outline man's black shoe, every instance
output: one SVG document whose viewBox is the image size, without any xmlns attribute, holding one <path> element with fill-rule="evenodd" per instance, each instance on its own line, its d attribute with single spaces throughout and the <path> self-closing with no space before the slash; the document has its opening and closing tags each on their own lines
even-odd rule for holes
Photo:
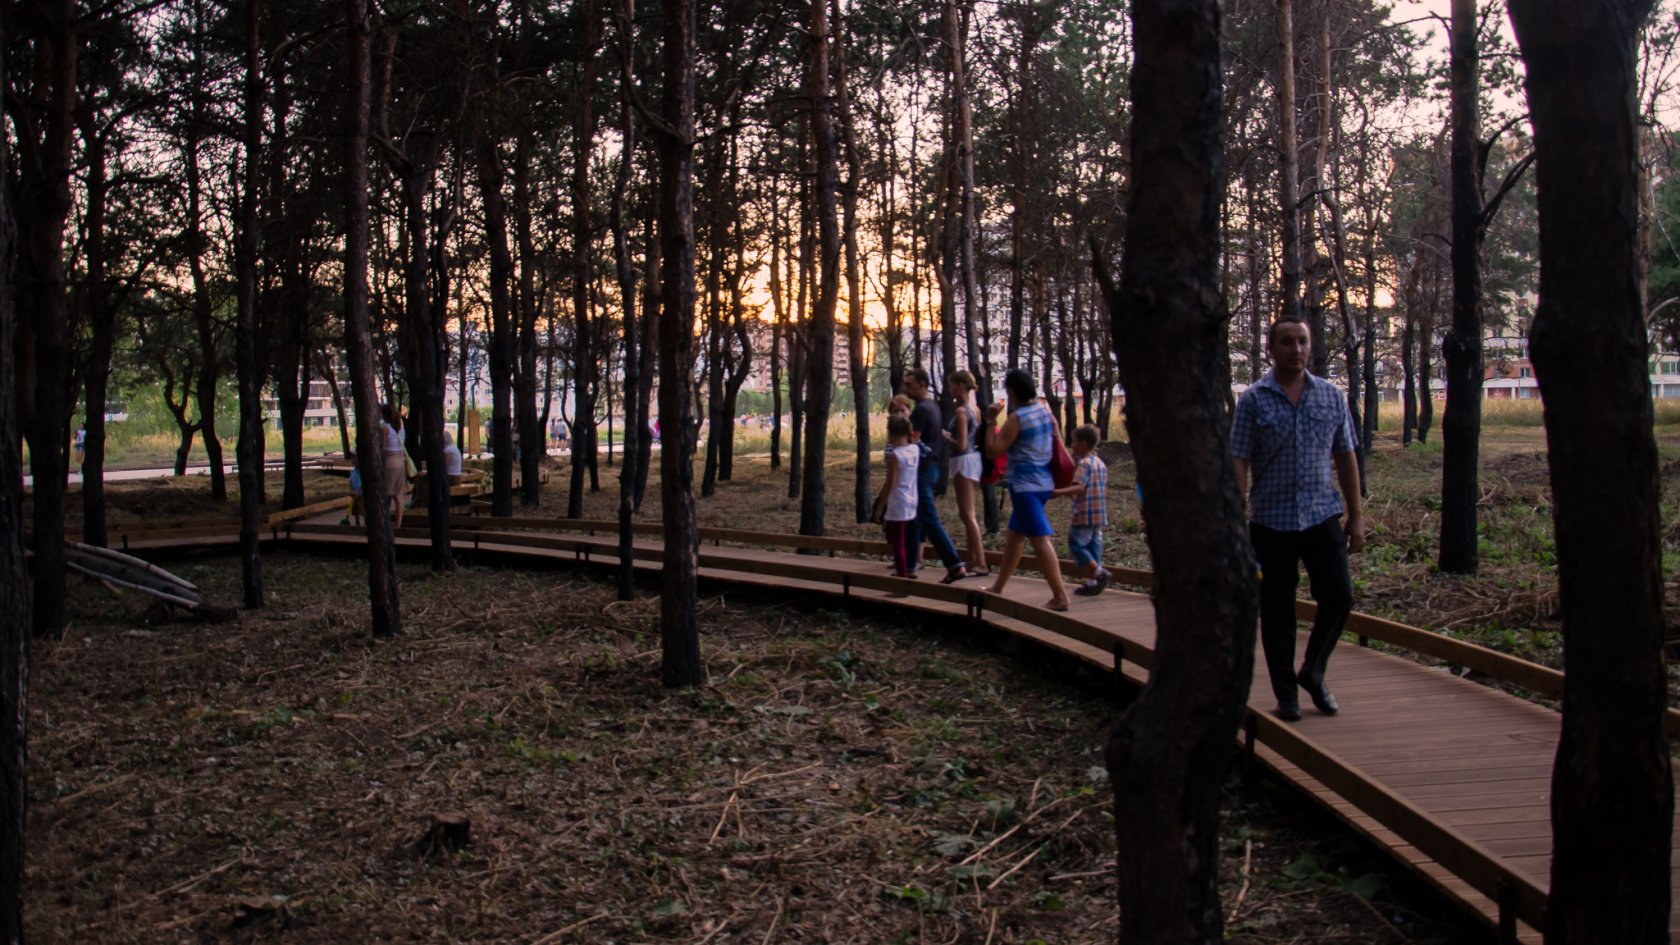
<svg viewBox="0 0 1680 945">
<path fill-rule="evenodd" d="M 1302 716 L 1298 706 L 1293 704 L 1287 705 L 1279 704 L 1273 711 L 1274 716 L 1283 721 L 1289 722 L 1293 722 L 1301 720 Z"/>
<path fill-rule="evenodd" d="M 1327 715 L 1333 715 L 1338 712 L 1339 706 L 1336 699 L 1322 682 L 1315 684 L 1306 675 L 1300 675 L 1297 679 L 1298 684 L 1308 693 L 1315 707 L 1320 712 Z"/>
</svg>

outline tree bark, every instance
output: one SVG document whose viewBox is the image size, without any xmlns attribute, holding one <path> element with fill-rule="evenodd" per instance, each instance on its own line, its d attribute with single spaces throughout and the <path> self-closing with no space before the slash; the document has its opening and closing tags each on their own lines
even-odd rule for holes
<svg viewBox="0 0 1680 945">
<path fill-rule="evenodd" d="M 662 0 L 666 24 L 664 44 L 665 85 L 664 126 L 658 134 L 661 169 L 660 197 L 663 283 L 660 331 L 660 408 L 662 437 L 663 593 L 661 597 L 662 681 L 669 688 L 700 685 L 705 682 L 699 649 L 697 600 L 698 528 L 693 478 L 693 460 L 696 441 L 693 398 L 688 378 L 693 366 L 694 278 L 693 191 L 695 119 L 695 45 L 696 13 L 694 0 Z"/>
<path fill-rule="evenodd" d="M 1477 503 L 1479 499 L 1478 473 L 1483 371 L 1480 256 L 1482 203 L 1477 155 L 1479 146 L 1477 17 L 1476 0 L 1453 0 L 1450 62 L 1452 233 L 1452 322 L 1442 341 L 1446 367 L 1446 402 L 1442 420 L 1443 469 L 1438 569 L 1445 573 L 1474 574 L 1478 564 Z"/>
<path fill-rule="evenodd" d="M 1278 63 L 1279 159 L 1280 217 L 1282 221 L 1281 246 L 1282 257 L 1280 290 L 1283 317 L 1302 318 L 1301 285 L 1302 254 L 1299 217 L 1298 168 L 1299 143 L 1297 133 L 1296 72 L 1294 44 L 1293 0 L 1277 0 L 1277 33 L 1280 51 Z"/>
<path fill-rule="evenodd" d="M 345 177 L 345 247 L 344 292 L 346 343 L 356 415 L 358 462 L 362 475 L 368 545 L 372 633 L 377 637 L 393 637 L 401 632 L 392 517 L 386 511 L 386 499 L 401 486 L 384 481 L 378 388 L 376 384 L 367 281 L 369 234 L 368 203 L 368 157 L 370 98 L 369 23 L 368 0 L 344 0 L 349 44 L 348 124 Z"/>
<path fill-rule="evenodd" d="M 1219 6 L 1211 0 L 1135 0 L 1133 13 L 1136 56 L 1133 72 L 1132 179 L 1127 206 L 1127 245 L 1122 286 L 1109 290 L 1115 346 L 1128 399 L 1127 422 L 1148 507 L 1148 541 L 1156 573 L 1157 655 L 1148 683 L 1109 739 L 1106 758 L 1114 788 L 1122 943 L 1214 943 L 1222 940 L 1219 877 L 1218 811 L 1221 788 L 1253 671 L 1257 585 L 1229 446 L 1228 388 L 1218 264 L 1222 166 Z"/>
<path fill-rule="evenodd" d="M 1646 0 L 1602 0 L 1564 5 L 1512 0 L 1509 8 L 1524 62 L 1536 154 L 1540 257 L 1539 301 L 1530 336 L 1531 355 L 1544 397 L 1565 654 L 1562 732 L 1552 779 L 1553 858 L 1545 937 L 1549 944 L 1668 942 L 1673 791 L 1671 762 L 1662 724 L 1667 697 L 1662 652 L 1664 631 L 1658 472 L 1637 235 L 1638 127 L 1634 112 L 1637 35 L 1652 5 Z"/>
<path fill-rule="evenodd" d="M 848 368 L 853 396 L 855 451 L 854 478 L 855 519 L 860 524 L 869 522 L 873 511 L 873 496 L 870 481 L 872 454 L 870 433 L 869 372 L 864 356 L 865 332 L 858 239 L 858 203 L 864 183 L 850 92 L 846 53 L 846 29 L 838 0 L 833 0 L 831 14 L 835 27 L 836 106 L 847 163 L 847 182 L 844 190 L 843 213 L 841 229 L 845 255 L 845 274 L 848 296 Z"/>
<path fill-rule="evenodd" d="M 258 355 L 257 322 L 258 212 L 263 104 L 259 23 L 262 12 L 261 0 L 245 0 L 244 122 L 243 126 L 244 180 L 237 207 L 239 216 L 235 265 L 237 272 L 236 372 L 239 396 L 240 422 L 236 447 L 240 493 L 240 521 L 239 540 L 244 607 L 255 610 L 263 606 L 263 583 L 258 529 L 263 516 L 264 494 L 264 421 L 261 397 L 263 378 Z"/>
<path fill-rule="evenodd" d="M 620 469 L 618 600 L 634 600 L 634 546 L 633 517 L 636 506 L 636 482 L 641 459 L 640 442 L 649 435 L 643 404 L 637 395 L 642 384 L 638 338 L 636 273 L 631 258 L 626 202 L 637 148 L 637 129 L 634 110 L 635 38 L 635 0 L 619 0 L 617 15 L 620 67 L 620 158 L 611 201 L 610 218 L 616 273 L 621 297 L 623 346 L 623 396 L 625 419 L 624 462 Z"/>
<path fill-rule="evenodd" d="M 16 389 L 28 399 L 19 403 L 20 424 L 29 443 L 33 478 L 33 634 L 39 638 L 60 638 L 64 623 L 63 549 L 69 361 L 68 317 L 63 247 L 66 222 L 71 206 L 70 182 L 78 61 L 77 11 L 73 0 L 53 0 L 42 5 L 40 31 L 34 38 L 34 58 L 39 70 L 32 87 L 15 97 L 27 99 L 12 115 L 19 131 L 18 203 L 15 219 L 18 225 L 17 283 L 21 290 L 20 310 L 30 314 L 20 321 L 20 370 L 26 373 Z"/>
<path fill-rule="evenodd" d="M 82 477 L 83 543 L 104 547 L 108 542 L 104 471 L 107 438 L 105 417 L 116 330 L 116 310 L 112 300 L 107 269 L 108 252 L 105 225 L 109 193 L 108 164 L 109 141 L 85 98 L 79 112 L 86 164 L 85 205 L 86 310 L 90 336 L 85 377 L 85 455 L 81 467 Z"/>
<path fill-rule="evenodd" d="M 519 434 L 520 448 L 516 451 L 520 472 L 519 498 L 522 506 L 535 507 L 540 501 L 540 461 L 543 454 L 543 433 L 537 395 L 539 389 L 537 371 L 538 302 L 536 284 L 537 257 L 532 230 L 531 166 L 534 131 L 527 127 L 517 132 L 512 165 L 513 200 L 510 208 L 518 266 L 515 298 L 516 322 L 516 365 L 513 376 L 514 428 Z M 578 344 L 580 358 L 588 353 L 581 339 Z"/>
<path fill-rule="evenodd" d="M 186 248 L 192 284 L 192 307 L 199 345 L 199 382 L 196 389 L 200 429 L 209 467 L 212 501 L 223 502 L 227 497 L 223 452 L 217 429 L 216 407 L 222 364 L 210 288 L 203 260 L 209 248 L 203 221 L 203 183 L 199 152 L 208 122 L 208 92 L 203 86 L 207 65 L 205 61 L 208 25 L 201 9 L 196 11 L 194 43 L 194 71 L 186 130 L 184 165 L 188 198 Z"/>
<path fill-rule="evenodd" d="M 810 0 L 810 48 L 806 84 L 811 110 L 810 120 L 814 181 L 814 204 L 819 253 L 815 296 L 809 325 L 806 381 L 803 492 L 801 499 L 800 534 L 814 536 L 825 535 L 826 469 L 826 442 L 833 387 L 833 352 L 839 280 L 840 247 L 837 208 L 838 157 L 830 94 L 829 45 L 831 40 L 826 0 Z"/>
<path fill-rule="evenodd" d="M 0 942 L 22 943 L 24 868 L 27 813 L 27 709 L 30 612 L 31 606 L 23 534 L 21 453 L 11 446 L 21 441 L 16 398 L 8 394 L 19 389 L 19 366 L 16 359 L 13 284 L 10 279 L 0 279 L 0 391 L 9 392 L 0 402 L 0 478 L 0 564 L 0 612 L 8 616 L 0 622 Z M 11 260 L 18 232 L 12 210 L 12 190 L 0 187 L 0 259 Z M 0 180 L 9 180 L 10 144 L 5 124 L 0 122 Z M 7 24 L 0 20 L 0 88 L 11 87 L 6 74 Z"/>
<path fill-rule="evenodd" d="M 589 286 L 593 264 L 589 244 L 592 228 L 591 193 L 588 170 L 594 131 L 593 92 L 598 29 L 594 0 L 581 0 L 577 7 L 582 21 L 583 54 L 578 77 L 578 104 L 575 119 L 572 189 L 573 237 L 573 305 L 575 322 L 575 416 L 572 445 L 572 465 L 568 498 L 568 516 L 579 519 L 583 513 L 583 495 L 586 464 L 593 464 L 596 444 L 594 410 L 598 383 L 594 336 L 589 310 Z"/>
</svg>

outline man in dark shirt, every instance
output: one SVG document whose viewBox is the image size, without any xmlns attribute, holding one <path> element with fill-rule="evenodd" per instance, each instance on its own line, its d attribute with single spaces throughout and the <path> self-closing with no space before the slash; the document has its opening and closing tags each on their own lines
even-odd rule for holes
<svg viewBox="0 0 1680 945">
<path fill-rule="evenodd" d="M 941 409 L 931 393 L 929 373 L 923 368 L 917 367 L 907 371 L 902 382 L 902 393 L 916 403 L 910 417 L 912 430 L 925 451 L 918 472 L 918 495 L 917 516 L 909 537 L 913 555 L 912 567 L 920 564 L 921 540 L 931 541 L 948 571 L 941 583 L 949 583 L 969 576 L 965 564 L 943 525 L 936 503 L 935 488 L 940 479 L 947 452 L 943 434 L 944 424 Z"/>
</svg>

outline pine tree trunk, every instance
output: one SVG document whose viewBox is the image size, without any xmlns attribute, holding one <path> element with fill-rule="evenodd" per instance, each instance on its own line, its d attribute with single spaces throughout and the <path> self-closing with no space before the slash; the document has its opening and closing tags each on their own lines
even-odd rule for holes
<svg viewBox="0 0 1680 945">
<path fill-rule="evenodd" d="M 533 132 L 525 128 L 519 133 L 512 167 L 513 197 L 511 212 L 518 266 L 516 288 L 516 366 L 513 379 L 514 401 L 514 421 L 521 445 L 516 460 L 520 469 L 520 504 L 528 509 L 540 502 L 540 461 L 543 455 L 543 432 L 537 399 L 538 387 L 537 330 L 538 304 L 536 293 L 537 255 L 533 236 L 531 178 Z M 579 357 L 588 356 L 589 351 L 579 350 Z"/>
<path fill-rule="evenodd" d="M 1536 154 L 1540 257 L 1539 301 L 1530 336 L 1530 352 L 1544 395 L 1565 655 L 1562 733 L 1552 779 L 1553 856 L 1545 938 L 1552 945 L 1598 943 L 1652 945 L 1669 942 L 1673 800 L 1672 767 L 1662 719 L 1668 702 L 1662 653 L 1664 632 L 1658 454 L 1654 439 L 1638 234 L 1638 124 L 1634 112 L 1638 32 L 1650 9 L 1649 0 L 1601 0 L 1565 5 L 1513 0 L 1509 9 L 1524 59 Z"/>
<path fill-rule="evenodd" d="M 841 228 L 845 254 L 845 274 L 848 297 L 848 370 L 853 396 L 855 451 L 854 476 L 854 512 L 857 523 L 868 523 L 873 513 L 873 496 L 870 480 L 872 453 L 870 431 L 869 370 L 864 358 L 865 332 L 858 239 L 858 202 L 864 184 L 850 92 L 846 53 L 847 33 L 838 0 L 834 0 L 830 12 L 835 25 L 836 104 L 847 163 L 847 183 L 844 189 L 843 214 Z"/>
<path fill-rule="evenodd" d="M 1294 45 L 1293 0 L 1277 0 L 1277 35 L 1280 49 L 1278 62 L 1279 166 L 1280 217 L 1282 221 L 1281 246 L 1282 257 L 1280 290 L 1283 316 L 1302 319 L 1301 286 L 1302 256 L 1299 216 L 1298 171 L 1299 144 L 1297 132 L 1296 69 Z"/>
<path fill-rule="evenodd" d="M 1478 472 L 1483 378 L 1480 256 L 1482 201 L 1477 153 L 1479 143 L 1478 92 L 1477 5 L 1475 0 L 1453 0 L 1450 80 L 1452 224 L 1451 264 L 1453 277 L 1451 325 L 1443 339 L 1447 393 L 1442 422 L 1443 465 L 1438 569 L 1444 573 L 1473 574 L 1478 566 L 1477 503 L 1479 499 Z"/>
<path fill-rule="evenodd" d="M 834 340 L 839 281 L 840 246 L 837 208 L 838 166 L 837 142 L 833 128 L 828 45 L 831 41 L 826 0 L 810 0 L 810 49 L 807 73 L 807 91 L 811 104 L 810 124 L 814 170 L 814 205 L 819 252 L 816 289 L 809 329 L 805 412 L 804 492 L 801 497 L 800 535 L 825 535 L 826 469 L 826 439 L 833 387 Z"/>
<path fill-rule="evenodd" d="M 69 214 L 77 61 L 76 4 L 70 0 L 52 0 L 42 11 L 46 22 L 35 41 L 34 58 L 41 68 L 19 126 L 18 204 L 14 218 L 19 228 L 15 284 L 25 289 L 19 301 L 19 370 L 34 375 L 33 388 L 19 392 L 28 399 L 19 405 L 20 421 L 29 446 L 33 479 L 33 634 L 39 638 L 59 638 L 63 632 L 65 591 L 63 557 L 69 366 L 68 313 L 63 255 L 65 226 Z"/>
<path fill-rule="evenodd" d="M 595 124 L 593 104 L 598 21 L 593 0 L 581 0 L 577 7 L 582 23 L 583 54 L 579 68 L 571 189 L 573 230 L 572 297 L 575 329 L 574 382 L 575 411 L 571 471 L 568 496 L 568 517 L 582 517 L 584 478 L 595 462 L 596 437 L 594 412 L 598 386 L 594 328 L 589 309 L 589 287 L 592 276 L 592 258 L 590 250 L 593 216 L 588 169 Z"/>
<path fill-rule="evenodd" d="M 664 540 L 661 605 L 662 681 L 669 688 L 702 685 L 705 679 L 699 649 L 697 600 L 698 528 L 693 478 L 693 460 L 696 442 L 691 384 L 685 383 L 694 362 L 694 258 L 693 188 L 695 117 L 695 0 L 664 0 L 665 127 L 658 135 L 661 162 L 660 195 L 663 282 L 660 328 L 660 407 L 662 438 L 662 505 Z"/>
<path fill-rule="evenodd" d="M 349 39 L 348 124 L 345 183 L 345 249 L 344 292 L 346 341 L 356 418 L 358 461 L 362 474 L 368 544 L 372 631 L 376 637 L 396 636 L 401 630 L 391 516 L 387 512 L 387 500 L 401 485 L 384 481 L 378 390 L 376 384 L 367 281 L 369 233 L 368 204 L 368 159 L 370 84 L 368 0 L 344 0 Z"/>
<path fill-rule="evenodd" d="M 107 439 L 105 418 L 116 326 L 116 315 L 107 274 L 108 249 L 105 226 L 109 189 L 107 163 L 108 143 L 91 114 L 87 114 L 82 123 L 86 171 L 84 220 L 86 272 L 86 309 L 90 335 L 85 378 L 85 453 L 82 467 L 83 542 L 104 548 L 108 541 L 104 472 Z"/>
<path fill-rule="evenodd" d="M 236 453 L 240 491 L 240 524 L 239 539 L 244 605 L 248 610 L 263 606 L 263 584 L 258 530 L 263 516 L 264 492 L 264 420 L 261 396 L 263 380 L 257 349 L 258 196 L 261 176 L 262 89 L 260 33 L 261 0 L 245 0 L 245 66 L 243 146 L 244 156 L 244 182 L 237 206 L 239 214 L 236 257 L 237 284 L 236 365 L 240 419 Z"/>
<path fill-rule="evenodd" d="M 636 506 L 636 483 L 641 456 L 641 441 L 649 436 L 643 403 L 637 395 L 642 384 L 638 336 L 636 275 L 631 256 L 626 202 L 638 143 L 634 107 L 634 85 L 636 44 L 634 34 L 635 0 L 619 0 L 617 15 L 620 67 L 620 156 L 611 200 L 610 219 L 616 273 L 621 299 L 623 358 L 623 395 L 625 419 L 624 460 L 620 470 L 620 498 L 618 516 L 618 600 L 634 600 L 634 546 L 633 517 Z"/>
<path fill-rule="evenodd" d="M 1133 179 L 1129 190 L 1124 282 L 1110 297 L 1114 342 L 1129 399 L 1127 421 L 1152 522 L 1172 522 L 1173 528 L 1149 528 L 1148 539 L 1156 576 L 1157 652 L 1148 683 L 1110 738 L 1106 756 L 1115 793 L 1121 941 L 1164 945 L 1221 942 L 1218 811 L 1221 789 L 1253 671 L 1257 587 L 1234 468 L 1229 453 L 1228 389 L 1218 263 L 1221 168 L 1220 14 L 1214 1 L 1139 0 L 1134 4 Z"/>
<path fill-rule="evenodd" d="M 31 604 L 23 538 L 24 530 L 20 488 L 0 490 L 0 612 L 8 616 L 0 624 L 0 942 L 23 943 L 23 891 L 27 808 L 27 709 L 29 636 Z M 11 279 L 0 279 L 0 392 L 19 390 L 13 287 Z M 11 259 L 16 244 L 17 222 L 13 217 L 11 188 L 0 188 L 0 259 Z M 16 397 L 0 395 L 0 443 L 15 444 L 21 440 Z M 9 447 L 0 450 L 0 483 L 22 482 L 21 453 Z M 6 127 L 0 124 L 0 180 L 9 180 L 10 142 Z M 5 68 L 8 45 L 4 21 L 0 19 L 0 88 L 12 87 Z"/>
</svg>

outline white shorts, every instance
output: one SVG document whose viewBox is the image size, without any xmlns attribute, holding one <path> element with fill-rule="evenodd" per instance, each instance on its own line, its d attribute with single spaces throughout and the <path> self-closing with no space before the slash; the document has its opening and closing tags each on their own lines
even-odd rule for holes
<svg viewBox="0 0 1680 945">
<path fill-rule="evenodd" d="M 978 482 L 981 475 L 981 459 L 978 451 L 972 450 L 952 458 L 950 462 L 950 470 L 951 476 Z"/>
</svg>

